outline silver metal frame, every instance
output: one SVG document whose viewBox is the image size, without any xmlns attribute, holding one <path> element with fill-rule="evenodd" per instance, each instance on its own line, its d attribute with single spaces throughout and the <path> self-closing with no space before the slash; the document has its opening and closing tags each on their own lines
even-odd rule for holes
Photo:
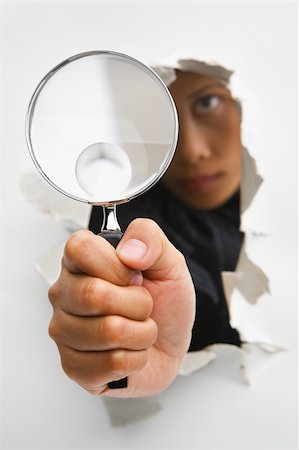
<svg viewBox="0 0 299 450">
<path fill-rule="evenodd" d="M 61 193 L 75 200 L 95 205 L 107 206 L 111 206 L 125 203 L 147 191 L 155 184 L 159 181 L 167 169 L 173 157 L 176 148 L 178 136 L 178 118 L 176 108 L 172 97 L 166 85 L 156 73 L 149 67 L 135 58 L 119 52 L 94 50 L 77 54 L 65 60 L 56 66 L 49 72 L 45 76 L 40 82 L 34 92 L 31 98 L 26 115 L 25 131 L 27 147 L 34 164 L 40 173 L 52 187 Z M 168 155 L 160 172 L 145 186 L 134 193 L 130 198 L 120 199 L 116 201 L 104 203 L 102 202 L 91 202 L 82 198 L 74 196 L 57 186 L 45 173 L 37 161 L 33 147 L 31 137 L 31 126 L 34 114 L 35 106 L 40 93 L 48 81 L 62 68 L 78 59 L 96 55 L 111 55 L 131 61 L 140 66 L 146 71 L 152 74 L 160 82 L 168 96 L 170 102 L 172 106 L 175 129 L 173 140 Z"/>
</svg>

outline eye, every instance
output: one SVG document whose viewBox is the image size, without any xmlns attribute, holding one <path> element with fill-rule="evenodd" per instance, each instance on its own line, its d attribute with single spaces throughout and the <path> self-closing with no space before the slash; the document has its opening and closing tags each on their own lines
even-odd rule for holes
<svg viewBox="0 0 299 450">
<path fill-rule="evenodd" d="M 205 96 L 201 98 L 194 102 L 193 109 L 196 114 L 207 114 L 215 110 L 219 105 L 221 100 L 219 96 L 212 95 L 206 96 Z"/>
</svg>

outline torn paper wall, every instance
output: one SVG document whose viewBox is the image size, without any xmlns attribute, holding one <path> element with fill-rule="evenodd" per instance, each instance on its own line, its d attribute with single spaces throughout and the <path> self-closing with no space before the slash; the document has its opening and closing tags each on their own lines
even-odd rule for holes
<svg viewBox="0 0 299 450">
<path fill-rule="evenodd" d="M 264 295 L 270 291 L 268 278 L 259 265 L 248 257 L 248 235 L 251 231 L 247 229 L 243 214 L 251 205 L 263 181 L 258 171 L 256 162 L 247 149 L 243 145 L 242 166 L 241 197 L 241 230 L 246 234 L 235 272 L 222 272 L 223 285 L 233 327 L 237 328 L 244 343 L 239 353 L 242 357 L 239 362 L 247 382 L 252 381 L 251 374 L 256 372 L 253 367 L 258 359 L 252 357 L 253 350 L 248 350 L 253 346 L 256 355 L 259 348 L 266 358 L 259 358 L 267 364 L 272 360 L 265 355 L 267 351 L 272 354 L 276 351 L 281 350 L 281 346 L 274 344 L 273 339 L 265 333 L 261 333 L 254 320 L 250 320 L 253 314 L 248 314 L 246 323 L 251 330 L 251 334 L 242 332 L 242 325 L 245 321 L 241 309 L 236 307 L 236 301 L 232 301 L 236 289 L 241 295 L 241 302 L 252 305 L 257 305 Z M 210 59 L 206 61 L 191 57 L 174 55 L 151 65 L 168 87 L 176 78 L 176 70 L 189 71 L 213 77 L 230 89 L 239 106 L 242 119 L 242 101 L 249 95 L 233 70 L 229 69 Z M 215 344 L 197 352 L 191 352 L 186 355 L 180 371 L 181 374 L 188 374 L 208 364 L 218 356 L 215 350 L 221 344 Z"/>
<path fill-rule="evenodd" d="M 258 373 L 262 373 L 261 367 L 270 365 L 274 360 L 273 355 L 283 349 L 267 332 L 264 324 L 268 319 L 267 310 L 263 309 L 263 320 L 255 321 L 256 315 L 260 314 L 259 304 L 263 301 L 263 295 L 269 293 L 269 282 L 267 276 L 257 262 L 249 258 L 250 232 L 247 228 L 244 216 L 241 216 L 241 228 L 245 235 L 244 243 L 241 250 L 237 267 L 235 272 L 223 272 L 222 277 L 224 289 L 230 313 L 232 327 L 237 328 L 244 343 L 241 348 L 236 349 L 236 360 L 247 382 L 252 382 Z M 23 191 L 29 200 L 39 211 L 51 215 L 55 221 L 61 222 L 70 232 L 88 227 L 90 209 L 89 205 L 74 201 L 60 194 L 44 182 L 39 175 L 34 173 L 23 177 L 21 185 Z M 176 79 L 176 70 L 189 71 L 214 77 L 230 89 L 242 113 L 242 100 L 248 95 L 233 70 L 228 69 L 213 61 L 205 61 L 194 58 L 183 58 L 175 56 L 153 64 L 154 69 L 168 86 Z M 243 147 L 241 195 L 241 214 L 249 209 L 262 183 L 262 178 L 258 172 L 256 162 L 247 149 Z M 217 350 L 220 344 L 215 344 L 197 352 L 188 353 L 183 362 L 180 373 L 186 375 L 207 365 L 217 358 Z M 37 269 L 45 278 L 49 284 L 55 281 L 60 271 L 60 264 L 64 243 L 51 251 L 37 262 Z M 259 235 L 262 244 L 263 236 Z"/>
<path fill-rule="evenodd" d="M 85 203 L 74 200 L 59 193 L 54 189 L 36 172 L 32 173 L 28 173 L 23 175 L 20 181 L 20 187 L 30 203 L 39 211 L 43 213 L 48 214 L 57 222 L 62 222 L 62 225 L 70 231 L 75 231 L 79 229 L 83 229 L 88 228 L 89 219 L 91 211 L 91 206 Z"/>
<path fill-rule="evenodd" d="M 37 173 L 26 173 L 21 177 L 20 186 L 22 191 L 32 206 L 42 213 L 50 215 L 55 221 L 62 224 L 70 234 L 81 229 L 87 229 L 91 212 L 91 205 L 74 200 L 59 193 L 54 189 Z M 45 278 L 46 282 L 50 285 L 56 281 L 60 273 L 61 267 L 61 261 L 65 243 L 63 242 L 44 255 L 36 262 L 35 266 L 38 272 Z"/>
<path fill-rule="evenodd" d="M 217 358 L 222 360 L 223 365 L 228 362 L 232 365 L 235 370 L 236 378 L 239 374 L 241 380 L 243 379 L 246 384 L 251 385 L 256 381 L 258 377 L 265 373 L 279 361 L 283 353 L 284 349 L 277 346 L 264 346 L 263 344 L 250 342 L 252 343 L 245 343 L 240 347 L 234 346 L 227 344 L 216 344 L 209 346 L 205 349 L 200 351 L 190 353 L 186 355 L 181 368 L 181 375 L 189 375 L 193 372 L 209 364 Z"/>
</svg>

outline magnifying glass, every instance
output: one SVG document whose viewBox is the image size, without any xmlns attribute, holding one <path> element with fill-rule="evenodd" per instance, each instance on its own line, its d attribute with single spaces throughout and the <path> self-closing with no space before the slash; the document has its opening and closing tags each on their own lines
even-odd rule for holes
<svg viewBox="0 0 299 450">
<path fill-rule="evenodd" d="M 103 221 L 100 234 L 116 247 L 122 235 L 116 214 L 116 206 L 129 201 L 151 188 L 163 175 L 172 159 L 176 146 L 178 134 L 178 122 L 176 110 L 173 100 L 166 86 L 154 71 L 136 59 L 120 53 L 109 51 L 90 51 L 70 57 L 52 69 L 41 81 L 34 92 L 29 105 L 26 118 L 26 140 L 29 151 L 35 165 L 43 177 L 60 193 L 79 201 L 103 207 Z M 108 383 L 110 389 L 127 387 L 127 378 Z"/>
</svg>

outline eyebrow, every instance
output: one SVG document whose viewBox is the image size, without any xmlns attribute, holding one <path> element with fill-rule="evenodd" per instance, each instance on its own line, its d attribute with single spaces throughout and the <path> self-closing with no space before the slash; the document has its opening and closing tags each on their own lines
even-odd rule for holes
<svg viewBox="0 0 299 450">
<path fill-rule="evenodd" d="M 223 84 L 219 82 L 215 82 L 208 84 L 197 90 L 188 96 L 191 100 L 192 99 L 202 93 L 206 90 L 212 87 L 219 87 L 223 88 L 227 91 L 230 92 L 228 88 Z"/>
</svg>

